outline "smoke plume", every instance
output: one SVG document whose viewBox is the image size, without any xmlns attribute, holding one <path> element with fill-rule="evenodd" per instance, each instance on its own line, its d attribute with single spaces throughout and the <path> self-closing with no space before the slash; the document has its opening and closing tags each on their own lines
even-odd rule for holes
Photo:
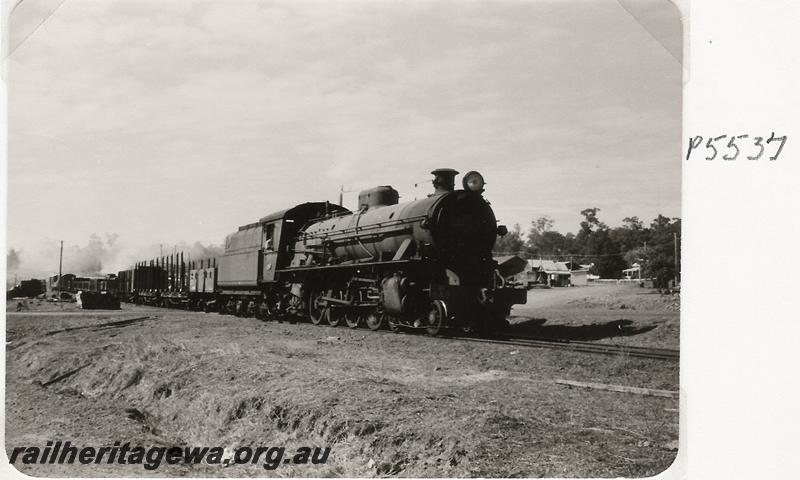
<svg viewBox="0 0 800 480">
<path fill-rule="evenodd" d="M 84 245 L 64 244 L 62 274 L 70 273 L 78 275 L 96 276 L 114 273 L 129 268 L 137 262 L 151 260 L 158 257 L 183 252 L 185 261 L 194 260 L 202 260 L 218 256 L 223 252 L 223 246 L 198 242 L 191 243 L 136 245 L 125 244 L 116 233 L 102 235 L 92 234 Z M 60 241 L 46 238 L 37 245 L 11 248 L 7 251 L 7 283 L 16 276 L 19 280 L 33 278 L 44 278 L 58 274 Z"/>
<path fill-rule="evenodd" d="M 19 254 L 14 248 L 8 250 L 7 257 L 7 270 L 10 272 L 15 271 L 19 268 L 20 262 Z"/>
</svg>

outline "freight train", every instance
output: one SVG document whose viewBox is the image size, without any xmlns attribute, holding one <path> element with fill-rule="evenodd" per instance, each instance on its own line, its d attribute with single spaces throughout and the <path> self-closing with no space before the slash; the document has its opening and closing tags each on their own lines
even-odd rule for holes
<svg viewBox="0 0 800 480">
<path fill-rule="evenodd" d="M 223 254 L 211 259 L 191 260 L 180 254 L 141 262 L 118 274 L 118 284 L 123 300 L 136 303 L 270 319 L 295 321 L 307 317 L 313 323 L 357 327 L 425 330 L 432 336 L 447 328 L 489 333 L 504 328 L 512 305 L 526 303 L 527 290 L 505 284 L 491 253 L 498 234 L 505 235 L 508 229 L 498 224 L 489 202 L 483 197 L 485 182 L 482 175 L 474 170 L 462 176 L 462 189 L 455 189 L 455 169 L 434 169 L 433 192 L 425 198 L 399 204 L 398 191 L 388 185 L 360 191 L 356 212 L 328 202 L 308 202 L 266 216 L 226 236 Z"/>
</svg>

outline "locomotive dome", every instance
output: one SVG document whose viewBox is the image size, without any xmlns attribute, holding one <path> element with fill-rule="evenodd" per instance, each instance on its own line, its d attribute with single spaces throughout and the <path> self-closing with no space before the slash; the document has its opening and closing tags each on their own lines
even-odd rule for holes
<svg viewBox="0 0 800 480">
<path fill-rule="evenodd" d="M 373 188 L 364 190 L 359 193 L 358 200 L 359 209 L 367 209 L 382 206 L 396 205 L 399 201 L 399 192 L 390 186 L 378 186 Z"/>
</svg>

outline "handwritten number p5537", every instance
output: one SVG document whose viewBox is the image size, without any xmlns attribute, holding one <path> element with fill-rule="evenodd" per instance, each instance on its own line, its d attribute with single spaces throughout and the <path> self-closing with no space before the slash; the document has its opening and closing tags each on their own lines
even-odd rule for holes
<svg viewBox="0 0 800 480">
<path fill-rule="evenodd" d="M 689 144 L 686 156 L 687 162 L 691 157 L 693 152 L 700 149 L 706 150 L 705 160 L 712 161 L 716 159 L 719 152 L 718 148 L 728 149 L 722 154 L 722 159 L 728 161 L 735 161 L 743 151 L 747 153 L 746 158 L 749 160 L 759 160 L 765 152 L 774 142 L 778 142 L 775 147 L 774 154 L 767 158 L 771 161 L 775 161 L 780 154 L 787 140 L 787 136 L 776 137 L 773 131 L 765 143 L 763 136 L 754 136 L 752 141 L 746 141 L 750 136 L 746 134 L 736 136 L 731 135 L 727 143 L 723 141 L 729 135 L 722 135 L 715 137 L 708 137 L 703 145 L 704 136 L 696 136 L 689 139 Z"/>
</svg>

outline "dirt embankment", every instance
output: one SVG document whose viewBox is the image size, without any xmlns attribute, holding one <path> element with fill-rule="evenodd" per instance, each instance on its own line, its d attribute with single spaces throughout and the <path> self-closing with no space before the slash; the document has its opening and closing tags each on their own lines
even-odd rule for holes
<svg viewBox="0 0 800 480">
<path fill-rule="evenodd" d="M 375 334 L 368 331 L 270 323 L 213 314 L 186 313 L 127 306 L 123 312 L 85 316 L 11 315 L 8 322 L 7 368 L 7 449 L 17 445 L 44 445 L 47 440 L 65 440 L 84 445 L 109 445 L 118 440 L 140 445 L 224 446 L 229 452 L 240 446 L 331 446 L 327 465 L 283 465 L 272 471 L 260 465 L 163 466 L 155 471 L 119 465 L 28 466 L 23 471 L 32 475 L 175 476 L 518 476 L 649 476 L 671 464 L 677 432 L 677 404 L 676 400 L 616 393 L 570 389 L 552 382 L 557 378 L 677 390 L 677 365 L 672 362 L 598 356 L 495 345 L 469 344 L 415 335 Z M 158 318 L 96 326 L 158 313 Z"/>
</svg>

